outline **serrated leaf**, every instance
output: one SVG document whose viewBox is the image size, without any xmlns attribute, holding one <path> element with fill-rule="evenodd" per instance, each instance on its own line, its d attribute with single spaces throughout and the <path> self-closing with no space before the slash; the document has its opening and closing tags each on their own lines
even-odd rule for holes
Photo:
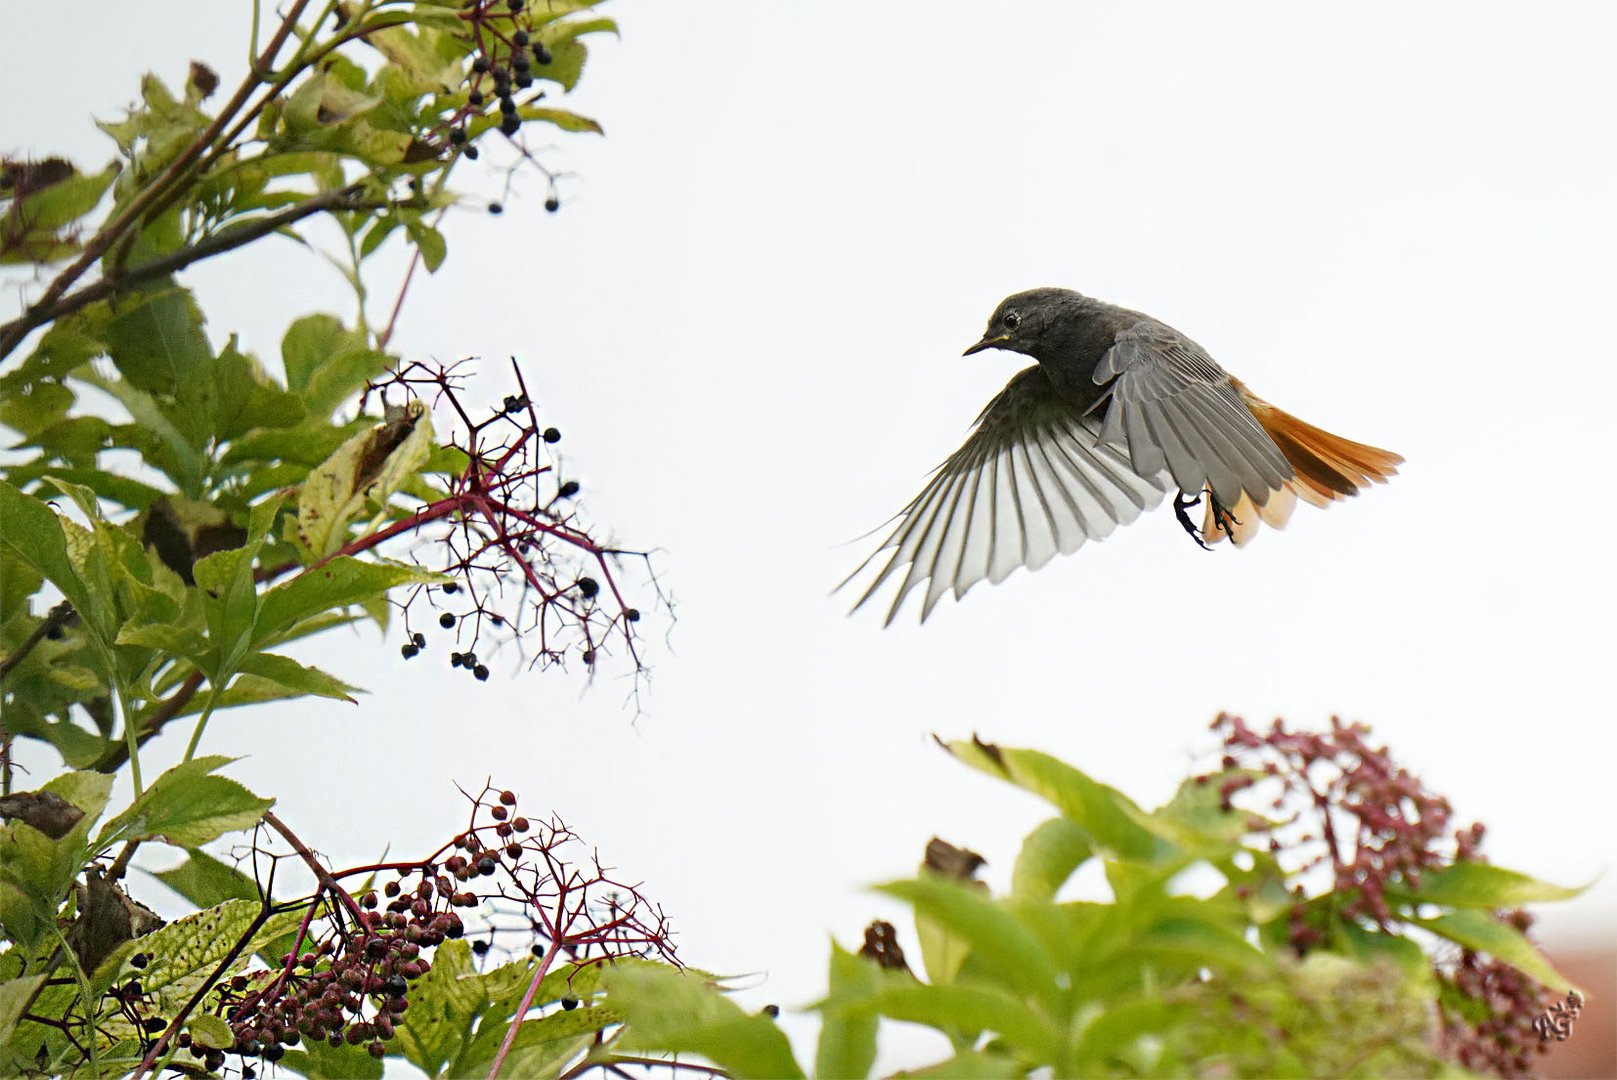
<svg viewBox="0 0 1617 1080">
<path fill-rule="evenodd" d="M 875 996 L 874 1003 L 883 1015 L 892 1019 L 924 1024 L 941 1030 L 974 1034 L 989 1031 L 997 1032 L 1031 1061 L 1048 1064 L 1053 1060 L 1059 1042 L 1053 1029 L 1028 1003 L 1003 988 L 989 985 L 962 985 L 940 986 L 889 979 L 886 986 Z"/>
<path fill-rule="evenodd" d="M 104 970 L 108 984 L 138 977 L 157 1014 L 170 1016 L 214 976 L 214 972 L 244 937 L 247 942 L 221 974 L 225 980 L 247 967 L 254 953 L 298 927 L 304 911 L 295 910 L 269 915 L 260 922 L 263 909 L 261 902 L 233 899 L 177 919 L 138 939 L 138 951 L 151 954 L 145 967 L 135 968 L 128 962 L 136 949 L 127 949 L 121 966 Z"/>
<path fill-rule="evenodd" d="M 1013 869 L 1011 893 L 1018 898 L 1047 900 L 1053 899 L 1061 887 L 1081 865 L 1093 855 L 1093 846 L 1086 831 L 1068 818 L 1061 817 L 1045 821 L 1024 839 Z"/>
<path fill-rule="evenodd" d="M 298 539 L 315 559 L 332 554 L 348 541 L 348 525 L 368 508 L 381 508 L 405 480 L 414 476 L 426 458 L 432 439 L 432 424 L 424 405 L 412 401 L 401 415 L 349 439 L 307 477 L 298 501 Z"/>
<path fill-rule="evenodd" d="M 254 901 L 258 900 L 258 889 L 254 882 L 239 870 L 198 849 L 191 849 L 186 861 L 171 869 L 155 872 L 154 876 L 187 900 L 201 907 L 209 907 L 231 899 Z"/>
<path fill-rule="evenodd" d="M 115 843 L 154 838 L 184 848 L 197 848 L 228 832 L 250 828 L 262 820 L 264 812 L 274 805 L 274 799 L 261 799 L 234 780 L 211 773 L 234 759 L 220 756 L 204 756 L 180 764 L 160 775 L 130 807 L 109 822 L 96 839 L 96 850 L 103 850 Z"/>
<path fill-rule="evenodd" d="M 1577 988 L 1554 968 L 1538 949 L 1518 930 L 1488 913 L 1472 910 L 1461 910 L 1431 918 L 1411 918 L 1410 922 L 1473 951 L 1487 954 L 1517 970 L 1554 991 L 1561 992 Z"/>
<path fill-rule="evenodd" d="M 157 650 L 174 656 L 198 662 L 208 652 L 208 640 L 193 629 L 167 624 L 126 624 L 119 632 L 116 643 L 122 645 L 136 645 Z"/>
<path fill-rule="evenodd" d="M 622 1049 L 699 1055 L 738 1077 L 796 1078 L 804 1075 L 783 1032 L 770 1018 L 748 1013 L 701 978 L 667 966 L 645 963 L 617 965 L 602 974 L 609 1000 L 624 1010 L 628 1023 L 618 1043 Z"/>
<path fill-rule="evenodd" d="M 358 703 L 350 694 L 355 688 L 316 668 L 304 665 L 289 657 L 267 653 L 252 653 L 241 662 L 240 670 L 298 695 L 312 695 L 345 701 L 352 704 Z"/>
<path fill-rule="evenodd" d="M 187 1022 L 186 1029 L 191 1035 L 192 1042 L 204 1049 L 219 1050 L 229 1049 L 235 1043 L 234 1035 L 229 1025 L 223 1018 L 207 1013 L 194 1014 Z"/>
<path fill-rule="evenodd" d="M 421 254 L 422 262 L 429 273 L 433 273 L 441 266 L 447 255 L 447 245 L 441 231 L 415 218 L 406 220 L 405 225 L 408 235 Z"/>
<path fill-rule="evenodd" d="M 1000 747 L 976 741 L 954 740 L 946 748 L 960 760 L 988 774 L 1011 783 L 1044 798 L 1088 833 L 1098 848 L 1124 858 L 1147 859 L 1159 852 L 1159 840 L 1138 822 L 1146 814 L 1123 793 L 1042 752 Z"/>
<path fill-rule="evenodd" d="M 577 133 L 582 132 L 605 134 L 602 126 L 595 120 L 566 110 L 537 106 L 521 106 L 517 113 L 524 121 L 537 121 L 551 124 L 564 131 Z"/>
<path fill-rule="evenodd" d="M 1493 910 L 1516 908 L 1529 903 L 1570 899 L 1582 894 L 1588 887 L 1564 887 L 1547 883 L 1518 872 L 1487 864 L 1467 860 L 1421 873 L 1419 889 L 1400 889 L 1396 895 L 1411 902 Z"/>
<path fill-rule="evenodd" d="M 118 175 L 118 167 L 112 166 L 100 173 L 69 177 L 15 201 L 10 212 L 13 226 L 26 231 L 54 231 L 79 219 L 95 208 Z"/>
<path fill-rule="evenodd" d="M 267 640 L 301 620 L 349 605 L 359 604 L 385 594 L 390 588 L 409 583 L 426 583 L 448 580 L 439 575 L 414 566 L 340 556 L 319 567 L 311 569 L 262 595 L 258 623 L 258 641 Z"/>
<path fill-rule="evenodd" d="M 1035 932 L 1004 907 L 977 890 L 954 881 L 932 877 L 883 885 L 877 890 L 909 902 L 920 915 L 936 921 L 945 930 L 966 942 L 975 958 L 995 971 L 1001 978 L 1052 1007 L 1060 996 L 1058 973 L 1050 955 Z"/>
<path fill-rule="evenodd" d="M 870 959 L 849 952 L 832 942 L 827 1000 L 818 1006 L 822 1019 L 815 1061 L 815 1075 L 822 1077 L 868 1077 L 876 1056 L 876 1040 L 879 1021 L 877 1012 L 871 1001 L 882 985 L 881 969 Z"/>
</svg>

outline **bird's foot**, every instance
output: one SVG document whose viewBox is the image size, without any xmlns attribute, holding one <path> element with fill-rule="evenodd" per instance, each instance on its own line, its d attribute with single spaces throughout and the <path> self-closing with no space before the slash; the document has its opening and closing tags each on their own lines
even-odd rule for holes
<svg viewBox="0 0 1617 1080">
<path fill-rule="evenodd" d="M 1202 495 L 1191 496 L 1180 490 L 1173 499 L 1173 510 L 1177 521 L 1196 544 L 1206 550 L 1211 550 L 1203 540 L 1200 531 L 1188 516 L 1187 509 L 1201 505 Z"/>
<path fill-rule="evenodd" d="M 1187 513 L 1188 509 L 1201 505 L 1203 494 L 1208 499 L 1210 512 L 1216 527 L 1226 535 L 1233 537 L 1233 527 L 1242 524 L 1218 500 L 1210 489 L 1192 497 L 1181 490 L 1174 496 L 1173 507 L 1176 520 L 1198 546 L 1206 550 L 1211 550 L 1201 530 L 1192 521 Z"/>
<path fill-rule="evenodd" d="M 1207 495 L 1213 520 L 1217 528 L 1233 540 L 1234 536 L 1233 526 L 1237 526 L 1241 524 L 1218 500 L 1210 490 Z"/>
</svg>

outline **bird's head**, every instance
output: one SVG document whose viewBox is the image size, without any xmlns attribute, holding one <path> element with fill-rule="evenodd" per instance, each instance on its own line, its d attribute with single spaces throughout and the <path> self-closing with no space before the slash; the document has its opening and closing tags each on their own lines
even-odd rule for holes
<svg viewBox="0 0 1617 1080">
<path fill-rule="evenodd" d="M 1017 293 L 1003 300 L 992 315 L 981 339 L 966 350 L 964 355 L 970 355 L 991 348 L 1000 348 L 1038 357 L 1040 341 L 1047 340 L 1051 329 L 1062 321 L 1083 314 L 1089 299 L 1071 289 L 1044 287 Z"/>
</svg>

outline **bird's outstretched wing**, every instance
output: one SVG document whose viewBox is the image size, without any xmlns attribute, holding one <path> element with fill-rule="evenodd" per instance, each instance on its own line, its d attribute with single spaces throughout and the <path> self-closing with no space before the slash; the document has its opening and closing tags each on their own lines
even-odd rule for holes
<svg viewBox="0 0 1617 1080">
<path fill-rule="evenodd" d="M 1088 539 L 1101 539 L 1161 501 L 1169 483 L 1162 466 L 1142 474 L 1119 449 L 1098 441 L 1100 419 L 1063 400 L 1037 364 L 1018 373 L 984 410 L 967 442 L 938 468 L 924 490 L 896 517 L 897 524 L 881 546 L 848 580 L 891 553 L 854 608 L 864 605 L 891 577 L 902 576 L 885 620 L 890 625 L 911 589 L 928 581 L 921 616 L 923 622 L 946 591 L 958 598 L 981 579 L 999 583 L 1020 565 L 1036 571 L 1058 553 L 1070 554 Z"/>
<path fill-rule="evenodd" d="M 1228 376 L 1199 346 L 1170 328 L 1152 320 L 1144 320 L 1118 333 L 1114 343 L 1096 366 L 1092 379 L 1107 390 L 1095 408 L 1105 410 L 1100 439 L 1111 446 L 1125 447 L 1136 473 L 1150 476 L 1167 469 L 1180 490 L 1193 495 L 1209 487 L 1223 507 L 1232 508 L 1243 501 L 1261 507 L 1295 475 L 1291 463 L 1246 406 Z"/>
</svg>

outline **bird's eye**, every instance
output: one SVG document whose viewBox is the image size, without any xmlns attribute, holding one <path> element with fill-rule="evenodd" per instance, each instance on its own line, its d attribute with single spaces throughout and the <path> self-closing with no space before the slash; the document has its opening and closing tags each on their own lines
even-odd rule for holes
<svg viewBox="0 0 1617 1080">
<path fill-rule="evenodd" d="M 1018 313 L 1013 312 L 1008 312 L 1003 317 L 1003 323 L 1006 328 L 1014 331 L 1017 327 L 1020 321 Z"/>
</svg>

